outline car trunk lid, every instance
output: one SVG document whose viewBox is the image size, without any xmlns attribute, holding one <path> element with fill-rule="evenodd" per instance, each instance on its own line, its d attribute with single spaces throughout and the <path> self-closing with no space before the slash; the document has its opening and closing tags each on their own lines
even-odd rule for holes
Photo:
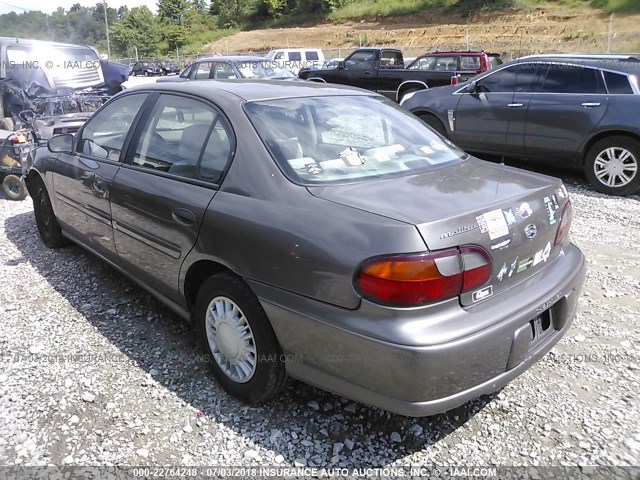
<svg viewBox="0 0 640 480">
<path fill-rule="evenodd" d="M 461 305 L 471 305 L 497 294 L 532 275 L 560 253 L 554 244 L 562 210 L 569 197 L 560 180 L 471 158 L 458 164 L 414 175 L 343 185 L 308 187 L 311 194 L 324 199 L 415 225 L 430 251 L 454 248 L 464 245 L 479 245 L 488 253 L 492 263 L 492 273 L 489 281 L 479 289 L 461 295 Z"/>
</svg>

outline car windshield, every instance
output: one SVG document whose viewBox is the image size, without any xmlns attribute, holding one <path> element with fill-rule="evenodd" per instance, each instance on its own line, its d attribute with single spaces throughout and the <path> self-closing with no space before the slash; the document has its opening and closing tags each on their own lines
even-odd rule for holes
<svg viewBox="0 0 640 480">
<path fill-rule="evenodd" d="M 256 61 L 252 62 L 239 62 L 236 64 L 240 72 L 244 78 L 260 78 L 258 79 L 269 78 L 296 77 L 295 75 L 288 70 L 278 66 L 276 62 L 266 61 Z"/>
<path fill-rule="evenodd" d="M 350 182 L 370 178 L 378 178 L 423 172 L 441 166 L 462 161 L 466 158 L 466 154 L 438 135 L 419 119 L 384 97 L 356 96 L 327 96 L 252 102 L 245 104 L 246 112 L 268 150 L 288 177 L 296 182 L 307 184 L 326 184 Z"/>
</svg>

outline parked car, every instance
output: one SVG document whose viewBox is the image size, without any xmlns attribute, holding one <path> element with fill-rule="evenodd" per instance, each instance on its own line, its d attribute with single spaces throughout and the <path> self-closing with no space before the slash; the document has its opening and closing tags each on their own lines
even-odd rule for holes
<svg viewBox="0 0 640 480">
<path fill-rule="evenodd" d="M 279 394 L 289 375 L 362 402 L 405 415 L 420 416 L 442 412 L 502 387 L 549 351 L 570 328 L 585 275 L 584 256 L 568 239 L 573 207 L 560 180 L 475 159 L 454 146 L 390 100 L 361 90 L 306 82 L 248 81 L 161 83 L 136 87 L 116 96 L 74 135 L 57 136 L 39 151 L 27 179 L 40 235 L 48 247 L 60 247 L 69 239 L 81 245 L 153 293 L 182 316 L 193 321 L 216 378 L 228 392 L 247 402 L 262 402 Z"/>
<path fill-rule="evenodd" d="M 524 57 L 460 85 L 418 92 L 404 98 L 401 104 L 465 150 L 476 153 L 526 158 L 531 160 L 557 163 L 583 170 L 591 185 L 600 192 L 615 195 L 624 195 L 636 192 L 640 187 L 640 118 L 637 113 L 640 106 L 640 55 L 552 55 Z"/>
<path fill-rule="evenodd" d="M 453 76 L 464 73 L 456 70 L 457 63 L 453 62 L 445 68 L 428 69 L 404 68 L 404 59 L 400 50 L 391 48 L 362 48 L 356 50 L 335 68 L 327 69 L 302 69 L 298 75 L 302 79 L 319 82 L 334 83 L 359 87 L 377 92 L 399 102 L 406 95 L 422 89 L 451 84 Z"/>
<path fill-rule="evenodd" d="M 296 76 L 286 69 L 282 68 L 277 62 L 267 60 L 263 57 L 243 56 L 219 56 L 212 58 L 206 58 L 200 59 L 185 68 L 178 77 L 169 77 L 157 80 L 160 82 L 180 82 L 190 80 L 215 79 L 254 79 L 297 80 Z"/>
<path fill-rule="evenodd" d="M 160 65 L 154 62 L 136 62 L 133 66 L 131 73 L 134 76 L 144 75 L 145 76 L 149 76 L 162 75 L 163 71 Z"/>
<path fill-rule="evenodd" d="M 169 61 L 164 61 L 159 63 L 163 75 L 168 75 L 180 73 L 180 68 L 175 62 Z"/>
<path fill-rule="evenodd" d="M 503 63 L 499 54 L 480 51 L 438 51 L 426 54 L 416 58 L 413 62 L 409 63 L 406 68 L 411 69 L 438 71 L 446 71 L 450 76 L 455 75 L 458 77 L 458 82 L 465 81 L 474 76 L 496 67 Z"/>
<path fill-rule="evenodd" d="M 294 49 L 282 49 L 272 50 L 266 54 L 266 58 L 277 62 L 278 66 L 288 70 L 297 75 L 301 68 L 315 68 L 324 64 L 325 58 L 322 50 L 309 48 L 307 49 L 296 48 Z"/>
</svg>

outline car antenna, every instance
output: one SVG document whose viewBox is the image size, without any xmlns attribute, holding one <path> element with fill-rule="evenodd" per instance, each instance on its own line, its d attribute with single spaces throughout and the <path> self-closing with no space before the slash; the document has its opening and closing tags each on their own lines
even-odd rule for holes
<svg viewBox="0 0 640 480">
<path fill-rule="evenodd" d="M 505 166 L 505 154 L 511 122 L 511 113 L 509 116 L 509 120 L 506 133 L 504 139 L 504 143 L 501 158 L 500 164 Z M 518 58 L 520 58 L 522 53 L 523 30 L 520 26 L 520 40 L 518 52 Z M 516 92 L 515 87 L 517 80 L 518 75 L 518 71 L 516 69 L 516 75 L 514 81 L 514 89 L 512 98 L 512 102 L 514 101 Z"/>
</svg>

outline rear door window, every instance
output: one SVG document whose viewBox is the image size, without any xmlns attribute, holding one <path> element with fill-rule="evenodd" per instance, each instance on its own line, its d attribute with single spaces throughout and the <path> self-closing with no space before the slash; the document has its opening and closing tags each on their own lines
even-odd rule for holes
<svg viewBox="0 0 640 480">
<path fill-rule="evenodd" d="M 454 71 L 458 70 L 458 61 L 459 57 L 455 56 L 440 56 L 435 58 L 435 61 L 432 69 L 438 71 Z"/>
<path fill-rule="evenodd" d="M 608 93 L 613 94 L 632 94 L 634 93 L 628 78 L 626 75 L 610 72 L 603 72 L 608 92 Z"/>
<path fill-rule="evenodd" d="M 296 62 L 298 62 L 302 60 L 301 53 L 302 52 L 289 52 L 289 61 Z"/>
<path fill-rule="evenodd" d="M 237 77 L 235 71 L 233 67 L 230 63 L 226 62 L 216 62 L 214 77 L 216 79 L 236 79 Z"/>
<path fill-rule="evenodd" d="M 482 68 L 481 63 L 480 56 L 465 56 L 460 57 L 460 70 L 466 70 L 477 71 Z"/>
<path fill-rule="evenodd" d="M 561 93 L 588 94 L 605 93 L 598 69 L 586 68 L 570 65 L 552 64 L 549 66 L 541 88 L 541 92 L 546 93 Z"/>
<path fill-rule="evenodd" d="M 404 63 L 402 55 L 400 52 L 390 51 L 382 51 L 381 57 L 380 68 L 400 68 L 404 67 Z"/>
<path fill-rule="evenodd" d="M 307 51 L 305 52 L 306 60 L 311 61 L 315 61 L 319 60 L 319 57 L 318 52 L 314 51 Z"/>
<path fill-rule="evenodd" d="M 134 165 L 186 178 L 197 179 L 214 183 L 219 181 L 232 152 L 232 134 L 223 116 L 211 106 L 200 101 L 180 96 L 164 94 L 160 96 L 153 109 L 136 145 L 133 160 Z"/>
<path fill-rule="evenodd" d="M 200 62 L 196 67 L 193 72 L 193 79 L 209 79 L 210 77 L 211 71 L 213 64 L 212 62 Z"/>
</svg>

